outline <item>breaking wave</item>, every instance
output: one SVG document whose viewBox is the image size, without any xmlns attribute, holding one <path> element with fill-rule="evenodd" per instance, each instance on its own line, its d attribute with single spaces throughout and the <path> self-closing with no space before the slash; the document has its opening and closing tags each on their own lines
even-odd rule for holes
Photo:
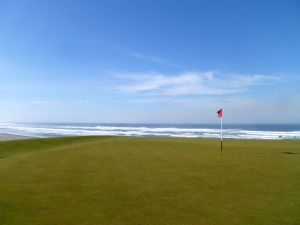
<svg viewBox="0 0 300 225">
<path fill-rule="evenodd" d="M 207 128 L 203 125 L 184 126 L 180 125 L 174 125 L 132 124 L 128 124 L 124 125 L 120 124 L 45 124 L 31 124 L 9 123 L 0 123 L 0 133 L 4 133 L 13 134 L 36 137 L 74 136 L 88 136 L 92 135 L 109 136 L 158 136 L 179 137 L 202 138 L 220 138 L 220 131 L 215 125 L 215 128 Z M 241 129 L 237 128 L 223 129 L 223 138 L 246 139 L 296 139 L 300 140 L 300 130 L 270 130 L 270 128 L 263 130 L 259 130 L 245 129 L 244 125 Z"/>
</svg>

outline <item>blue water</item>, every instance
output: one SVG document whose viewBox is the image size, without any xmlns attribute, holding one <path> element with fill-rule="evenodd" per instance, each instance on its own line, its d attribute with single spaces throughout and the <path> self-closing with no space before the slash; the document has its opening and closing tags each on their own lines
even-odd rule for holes
<svg viewBox="0 0 300 225">
<path fill-rule="evenodd" d="M 220 138 L 220 124 L 155 124 L 111 123 L 0 123 L 0 133 L 4 133 L 22 135 L 36 137 L 74 136 L 95 135 L 142 136 L 162 136 L 179 137 L 202 138 Z M 250 139 L 300 139 L 300 124 L 229 124 L 223 123 L 223 138 Z"/>
</svg>

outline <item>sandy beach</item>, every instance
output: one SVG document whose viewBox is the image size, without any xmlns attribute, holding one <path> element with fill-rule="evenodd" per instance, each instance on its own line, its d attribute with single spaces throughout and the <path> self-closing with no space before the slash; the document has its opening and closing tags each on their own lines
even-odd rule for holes
<svg viewBox="0 0 300 225">
<path fill-rule="evenodd" d="M 0 133 L 0 141 L 15 140 L 24 139 L 28 139 L 31 137 L 22 136 L 18 135 L 14 135 L 10 134 Z"/>
</svg>

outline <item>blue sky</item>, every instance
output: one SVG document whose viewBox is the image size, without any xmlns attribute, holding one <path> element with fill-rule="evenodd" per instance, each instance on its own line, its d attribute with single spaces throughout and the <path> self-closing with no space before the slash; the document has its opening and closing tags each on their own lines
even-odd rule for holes
<svg viewBox="0 0 300 225">
<path fill-rule="evenodd" d="M 137 1 L 30 1 L 0 0 L 0 122 L 125 122 L 218 123 L 215 111 L 220 107 L 224 107 L 224 122 L 235 123 L 300 123 L 300 65 L 299 61 L 300 45 L 300 1 L 198 1 L 194 0 L 184 1 L 150 1 L 143 0 Z"/>
</svg>

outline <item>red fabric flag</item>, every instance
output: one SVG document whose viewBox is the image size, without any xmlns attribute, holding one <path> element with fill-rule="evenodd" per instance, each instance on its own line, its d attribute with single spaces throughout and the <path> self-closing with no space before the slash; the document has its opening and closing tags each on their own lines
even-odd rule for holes
<svg viewBox="0 0 300 225">
<path fill-rule="evenodd" d="M 222 117 L 222 109 L 221 109 L 217 111 L 218 117 Z"/>
</svg>

